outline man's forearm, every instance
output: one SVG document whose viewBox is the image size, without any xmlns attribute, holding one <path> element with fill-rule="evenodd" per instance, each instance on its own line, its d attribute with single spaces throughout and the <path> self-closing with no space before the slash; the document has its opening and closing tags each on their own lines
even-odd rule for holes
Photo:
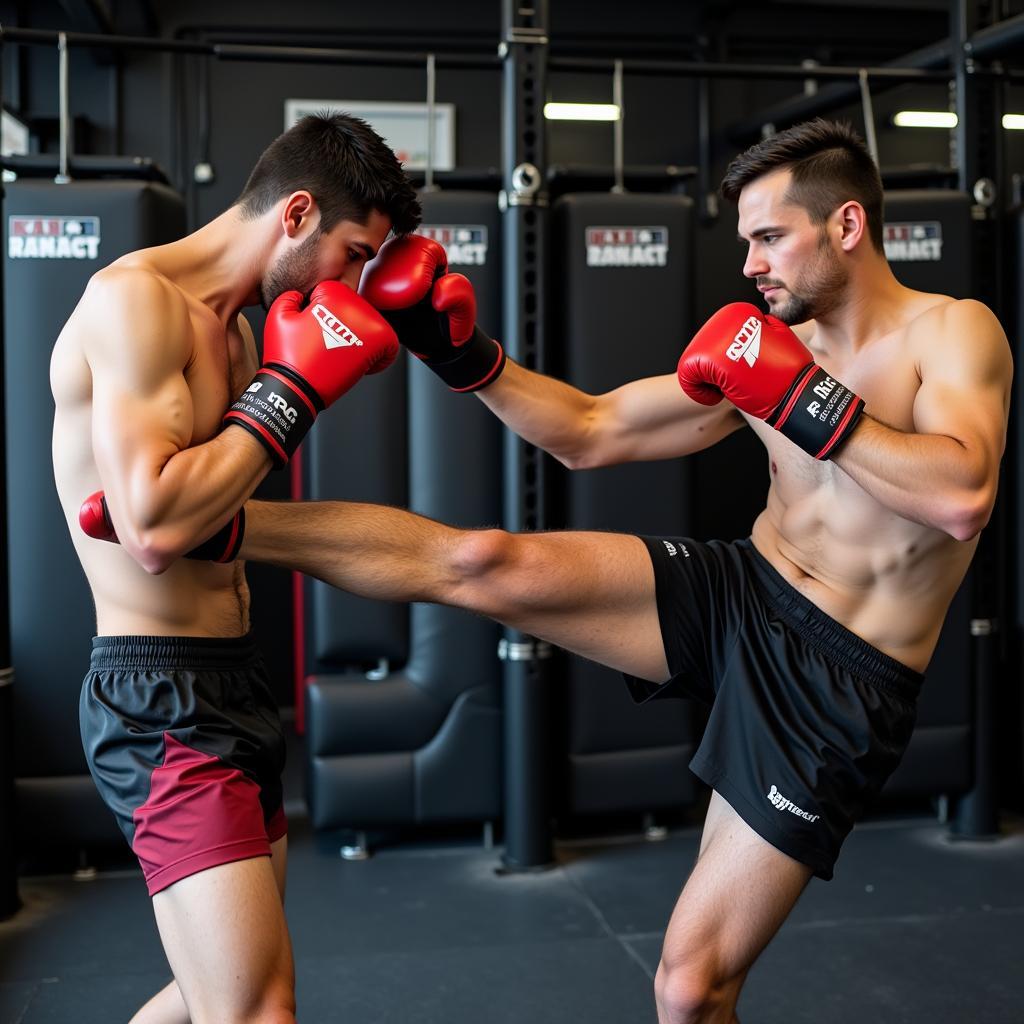
<svg viewBox="0 0 1024 1024">
<path fill-rule="evenodd" d="M 523 439 L 564 461 L 571 461 L 578 457 L 587 442 L 595 408 L 595 398 L 559 380 L 528 370 L 509 359 L 504 371 L 494 383 L 476 394 L 505 425 Z"/>
<path fill-rule="evenodd" d="M 404 510 L 384 506 L 338 501 L 308 502 L 273 502 L 251 501 L 246 504 L 246 529 L 239 557 L 298 571 L 360 596 L 382 600 L 450 602 L 459 581 L 455 557 L 460 531 Z"/>
<path fill-rule="evenodd" d="M 145 462 L 124 473 L 115 455 L 97 445 L 97 461 L 103 483 L 104 520 L 111 536 L 90 530 L 80 516 L 80 521 L 90 536 L 118 540 L 135 560 L 150 572 L 162 572 L 177 558 L 185 555 L 227 527 L 271 466 L 264 448 L 242 430 L 233 426 L 205 444 L 181 450 L 163 462 Z M 83 496 L 83 511 L 91 507 L 98 522 L 99 494 Z"/>
<path fill-rule="evenodd" d="M 888 508 L 907 519 L 941 530 L 963 541 L 973 537 L 986 523 L 995 495 L 996 478 L 980 452 L 971 451 L 954 438 L 936 434 L 905 433 L 889 427 L 864 414 L 857 427 L 833 459 L 861 487 Z"/>
</svg>

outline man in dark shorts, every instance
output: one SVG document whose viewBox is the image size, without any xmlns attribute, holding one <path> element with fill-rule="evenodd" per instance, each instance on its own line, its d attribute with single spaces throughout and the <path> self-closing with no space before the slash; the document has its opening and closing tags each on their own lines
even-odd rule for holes
<svg viewBox="0 0 1024 1024">
<path fill-rule="evenodd" d="M 439 601 L 471 609 L 625 672 L 635 698 L 694 695 L 712 702 L 709 726 L 692 767 L 713 789 L 698 860 L 671 917 L 655 984 L 660 1022 L 732 1021 L 744 977 L 814 874 L 827 879 L 852 822 L 895 767 L 911 734 L 921 676 L 992 507 L 1005 435 L 1011 368 L 1006 338 L 990 311 L 979 303 L 912 291 L 897 283 L 883 255 L 882 187 L 862 140 L 844 126 L 817 120 L 782 133 L 740 155 L 727 170 L 722 194 L 739 204 L 739 236 L 748 249 L 744 272 L 764 294 L 771 316 L 743 303 L 724 308 L 702 329 L 683 353 L 677 374 L 640 380 L 595 397 L 505 360 L 499 346 L 474 329 L 465 285 L 441 278 L 420 238 L 394 240 L 364 276 L 361 292 L 393 319 L 400 339 L 457 391 L 473 390 L 511 429 L 574 469 L 683 455 L 708 447 L 746 424 L 767 448 L 771 491 L 748 540 L 733 544 L 567 532 L 526 536 L 496 530 L 460 531 L 396 510 L 343 503 L 268 506 L 251 502 L 243 555 L 292 567 L 371 598 Z"/>
<path fill-rule="evenodd" d="M 393 321 L 400 339 L 456 391 L 473 391 L 514 431 L 573 469 L 684 455 L 704 449 L 746 424 L 766 447 L 771 489 L 749 539 L 735 543 L 578 532 L 527 535 L 457 529 L 396 509 L 352 503 L 248 503 L 242 557 L 293 568 L 368 598 L 439 602 L 472 610 L 624 672 L 635 699 L 695 695 L 712 703 L 709 728 L 691 767 L 713 788 L 697 861 L 672 914 L 654 987 L 660 1023 L 731 1022 L 746 973 L 787 916 L 812 875 L 828 878 L 851 823 L 898 763 L 913 728 L 916 696 L 951 600 L 962 580 L 994 502 L 1005 437 L 1012 368 L 1005 335 L 990 311 L 979 303 L 912 291 L 897 283 L 883 255 L 882 184 L 861 140 L 846 126 L 815 120 L 775 136 L 736 158 L 722 183 L 724 197 L 738 202 L 740 239 L 748 246 L 744 274 L 757 282 L 772 315 L 740 302 L 719 310 L 688 345 L 674 374 L 640 380 L 595 397 L 506 360 L 500 346 L 474 326 L 472 295 L 464 279 L 444 273 L 442 254 L 423 238 L 393 239 L 364 277 L 360 291 Z"/>
<path fill-rule="evenodd" d="M 236 204 L 208 224 L 180 241 L 126 255 L 94 276 L 56 344 L 50 373 L 56 405 L 53 451 L 57 489 L 95 600 L 98 632 L 81 697 L 82 736 L 92 775 L 142 866 L 174 980 L 136 1014 L 138 1024 L 181 1022 L 283 1022 L 295 1020 L 294 968 L 283 906 L 287 838 L 281 784 L 285 739 L 249 622 L 249 596 L 242 564 L 235 560 L 244 525 L 242 505 L 272 466 L 283 466 L 319 413 L 366 373 L 384 369 L 399 351 L 393 329 L 355 291 L 365 262 L 373 258 L 390 232 L 407 233 L 419 223 L 419 203 L 394 154 L 364 121 L 338 114 L 304 118 L 263 152 Z M 84 536 L 77 521 L 82 498 L 100 488 L 122 547 L 98 544 Z M 261 367 L 252 332 L 239 310 L 258 302 L 268 309 Z"/>
</svg>

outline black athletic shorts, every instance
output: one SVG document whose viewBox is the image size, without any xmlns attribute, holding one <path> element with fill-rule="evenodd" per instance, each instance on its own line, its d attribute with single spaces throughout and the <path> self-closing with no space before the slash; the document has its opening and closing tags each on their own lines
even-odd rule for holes
<svg viewBox="0 0 1024 1024">
<path fill-rule="evenodd" d="M 897 766 L 913 730 L 922 675 L 881 652 L 825 614 L 789 584 L 747 540 L 730 543 L 644 537 L 655 569 L 657 605 L 671 680 L 662 685 L 626 676 L 627 685 L 636 702 L 663 697 L 697 697 L 712 705 L 706 732 L 690 766 L 697 776 L 718 792 L 761 837 L 789 856 L 811 867 L 817 876 L 830 880 L 840 846 L 866 805 Z"/>
<path fill-rule="evenodd" d="M 85 678 L 80 701 L 80 725 L 87 760 L 96 785 L 140 862 L 151 895 L 192 874 L 228 862 L 270 854 L 270 844 L 285 835 L 287 826 L 282 804 L 281 774 L 285 755 L 284 736 L 261 657 L 251 636 L 232 638 L 104 636 L 94 638 L 90 670 Z"/>
</svg>

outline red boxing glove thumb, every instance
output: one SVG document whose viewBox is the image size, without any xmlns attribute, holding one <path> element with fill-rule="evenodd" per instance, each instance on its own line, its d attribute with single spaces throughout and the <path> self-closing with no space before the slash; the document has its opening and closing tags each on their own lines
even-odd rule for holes
<svg viewBox="0 0 1024 1024">
<path fill-rule="evenodd" d="M 438 313 L 447 313 L 449 318 L 449 327 L 452 343 L 457 346 L 464 345 L 472 336 L 477 316 L 475 292 L 470 282 L 464 275 L 450 273 L 437 280 L 432 291 L 432 306 Z"/>
<path fill-rule="evenodd" d="M 283 314 L 295 314 L 300 313 L 303 305 L 303 294 L 297 290 L 291 290 L 280 293 L 274 300 L 267 315 L 279 316 Z"/>
</svg>

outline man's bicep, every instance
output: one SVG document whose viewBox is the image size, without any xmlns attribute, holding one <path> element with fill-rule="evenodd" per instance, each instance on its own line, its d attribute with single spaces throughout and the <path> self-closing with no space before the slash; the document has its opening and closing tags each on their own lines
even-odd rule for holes
<svg viewBox="0 0 1024 1024">
<path fill-rule="evenodd" d="M 103 296 L 109 315 L 102 321 L 92 318 L 88 324 L 85 349 L 92 376 L 92 435 L 94 455 L 104 486 L 115 505 L 128 495 L 139 496 L 139 485 L 154 477 L 167 460 L 190 443 L 193 427 L 193 405 L 183 371 L 191 353 L 188 317 L 161 285 L 136 281 L 129 296 L 116 284 Z"/>
<path fill-rule="evenodd" d="M 744 425 L 743 419 L 731 404 L 723 401 L 714 406 L 706 406 L 696 402 L 682 391 L 675 373 L 630 382 L 600 398 L 606 404 L 609 433 L 626 457 L 636 460 L 646 460 L 675 457 L 699 451 L 709 447 Z"/>
<path fill-rule="evenodd" d="M 190 393 L 180 369 L 175 376 L 169 376 L 162 385 L 143 393 L 121 386 L 121 380 L 93 378 L 92 440 L 95 461 L 106 490 L 115 494 L 130 482 L 134 485 L 157 475 L 164 464 L 179 451 L 189 446 L 192 430 L 192 407 Z"/>
</svg>

